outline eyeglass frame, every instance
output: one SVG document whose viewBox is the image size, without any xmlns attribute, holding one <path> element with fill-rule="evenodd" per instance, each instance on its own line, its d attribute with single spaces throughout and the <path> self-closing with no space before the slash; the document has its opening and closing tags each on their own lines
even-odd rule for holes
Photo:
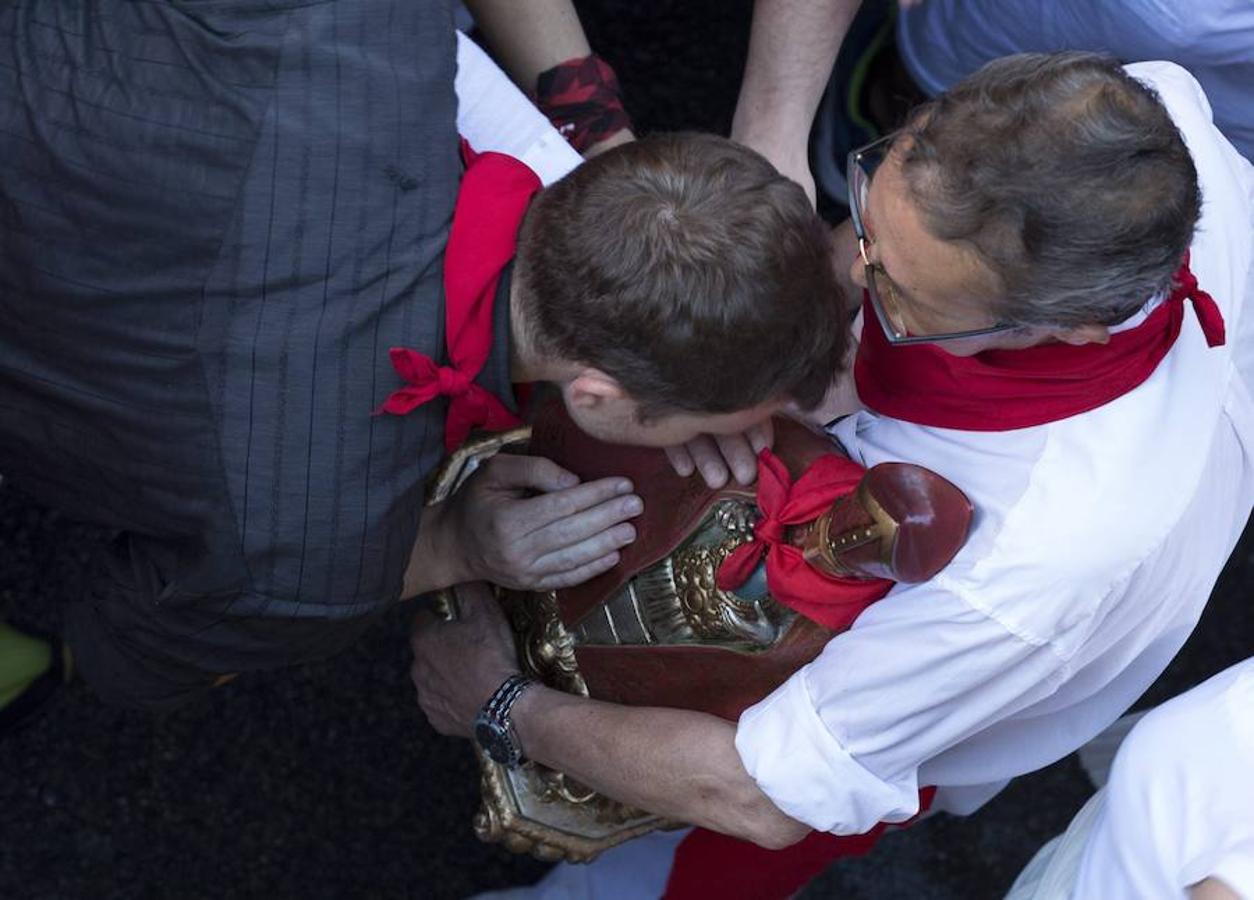
<svg viewBox="0 0 1254 900">
<path fill-rule="evenodd" d="M 872 151 L 881 151 L 886 157 L 890 143 L 902 133 L 895 131 L 848 153 L 846 171 L 850 217 L 866 273 L 867 294 L 884 336 L 890 345 L 907 345 L 932 344 L 1002 333 L 1014 330 L 1018 327 L 1012 324 L 1000 324 L 984 328 L 932 335 L 912 335 L 893 324 L 877 286 L 876 270 L 883 274 L 896 309 L 900 309 L 891 278 L 881 264 L 870 261 L 867 249 L 875 243 L 868 235 L 863 224 L 859 185 L 859 177 L 869 186 L 875 170 L 868 171 L 863 162 Z"/>
</svg>

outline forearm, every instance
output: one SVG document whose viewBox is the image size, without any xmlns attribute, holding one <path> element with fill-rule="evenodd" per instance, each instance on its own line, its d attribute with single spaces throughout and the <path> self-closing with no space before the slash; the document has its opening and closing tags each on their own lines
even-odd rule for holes
<svg viewBox="0 0 1254 900">
<path fill-rule="evenodd" d="M 417 596 L 471 580 L 472 574 L 464 570 L 462 557 L 457 552 L 447 518 L 447 502 L 424 507 L 420 521 L 419 529 L 404 576 L 401 599 L 408 600 Z"/>
<path fill-rule="evenodd" d="M 591 49 L 571 0 L 527 0 L 525 14 L 521 14 L 517 0 L 466 0 L 466 4 L 498 59 L 513 80 L 526 92 L 534 93 L 539 74 L 565 61 L 589 55 Z"/>
<path fill-rule="evenodd" d="M 861 0 L 756 0 L 747 63 L 733 124 L 732 137 L 753 147 L 791 145 L 793 151 L 804 153 L 813 119 L 832 69 L 838 51 Z"/>
<path fill-rule="evenodd" d="M 525 693 L 515 708 L 513 718 L 526 756 L 563 772 L 607 796 L 654 813 L 752 841 L 763 846 L 776 848 L 795 843 L 810 829 L 783 814 L 757 786 L 742 765 L 734 745 L 735 726 L 728 721 L 701 713 L 672 709 L 630 707 L 599 702 L 536 686 Z"/>
</svg>

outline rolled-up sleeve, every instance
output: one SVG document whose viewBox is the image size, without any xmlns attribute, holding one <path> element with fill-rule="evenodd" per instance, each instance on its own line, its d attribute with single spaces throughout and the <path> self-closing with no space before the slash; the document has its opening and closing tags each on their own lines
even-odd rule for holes
<svg viewBox="0 0 1254 900">
<path fill-rule="evenodd" d="M 817 830 L 842 834 L 861 834 L 880 822 L 904 821 L 917 813 L 921 767 L 956 743 L 1053 691 L 1062 662 L 1046 644 L 1024 639 L 945 590 L 927 585 L 896 590 L 864 613 L 850 630 L 835 637 L 815 660 L 802 668 L 768 697 L 742 714 L 737 727 L 736 748 L 748 773 L 783 812 Z"/>
<path fill-rule="evenodd" d="M 904 820 L 918 812 L 917 785 L 910 779 L 889 781 L 865 769 L 828 729 L 820 717 L 808 690 L 806 671 L 800 671 L 762 702 L 745 711 L 740 720 L 735 743 L 748 772 L 783 812 L 817 830 L 842 833 L 867 831 L 854 823 Z"/>
</svg>

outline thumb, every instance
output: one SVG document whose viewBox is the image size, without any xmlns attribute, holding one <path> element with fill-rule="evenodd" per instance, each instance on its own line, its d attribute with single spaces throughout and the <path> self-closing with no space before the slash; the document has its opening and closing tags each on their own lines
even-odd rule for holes
<svg viewBox="0 0 1254 900">
<path fill-rule="evenodd" d="M 498 487 L 518 489 L 530 489 L 546 493 L 573 487 L 580 483 L 578 477 L 550 460 L 541 457 L 501 454 L 488 462 L 491 481 Z"/>
</svg>

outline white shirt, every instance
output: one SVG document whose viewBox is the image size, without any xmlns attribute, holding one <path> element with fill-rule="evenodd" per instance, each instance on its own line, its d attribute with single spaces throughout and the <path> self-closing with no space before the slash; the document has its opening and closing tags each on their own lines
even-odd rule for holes
<svg viewBox="0 0 1254 900">
<path fill-rule="evenodd" d="M 1110 53 L 1123 61 L 1170 60 L 1187 68 L 1200 82 L 1213 107 L 1216 124 L 1248 159 L 1254 159 L 1254 4 L 1247 0 L 1009 0 L 931 0 L 901 13 L 897 30 L 898 48 L 912 76 L 932 96 L 970 74 L 990 60 L 1018 52 L 1034 51 L 1087 50 Z"/>
<path fill-rule="evenodd" d="M 748 772 L 783 811 L 819 830 L 848 834 L 915 815 L 919 786 L 938 785 L 937 808 L 964 813 L 987 801 L 1010 778 L 1043 767 L 1073 751 L 1115 720 L 1158 676 L 1189 635 L 1254 504 L 1254 408 L 1246 385 L 1254 370 L 1239 357 L 1254 352 L 1254 316 L 1242 317 L 1242 303 L 1250 293 L 1254 172 L 1211 125 L 1209 105 L 1195 80 L 1173 63 L 1147 63 L 1127 67 L 1158 90 L 1189 146 L 1202 182 L 1203 210 L 1192 252 L 1192 269 L 1224 313 L 1229 343 L 1210 350 L 1190 309 L 1175 345 L 1145 384 L 1099 409 L 1051 424 L 1001 433 L 982 433 L 921 426 L 862 411 L 842 421 L 833 431 L 854 459 L 865 465 L 904 459 L 933 469 L 965 490 L 978 511 L 969 542 L 944 572 L 926 584 L 898 586 L 830 642 L 821 655 L 740 718 L 735 743 Z"/>
<path fill-rule="evenodd" d="M 1146 898 L 1187 900 L 1187 888 L 1207 878 L 1216 878 L 1240 896 L 1254 899 L 1254 658 L 1223 671 L 1200 686 L 1149 712 L 1133 729 L 1118 752 L 1108 784 L 1081 809 L 1065 833 L 1042 848 L 1014 884 L 1006 900 L 1140 900 Z"/>
</svg>

